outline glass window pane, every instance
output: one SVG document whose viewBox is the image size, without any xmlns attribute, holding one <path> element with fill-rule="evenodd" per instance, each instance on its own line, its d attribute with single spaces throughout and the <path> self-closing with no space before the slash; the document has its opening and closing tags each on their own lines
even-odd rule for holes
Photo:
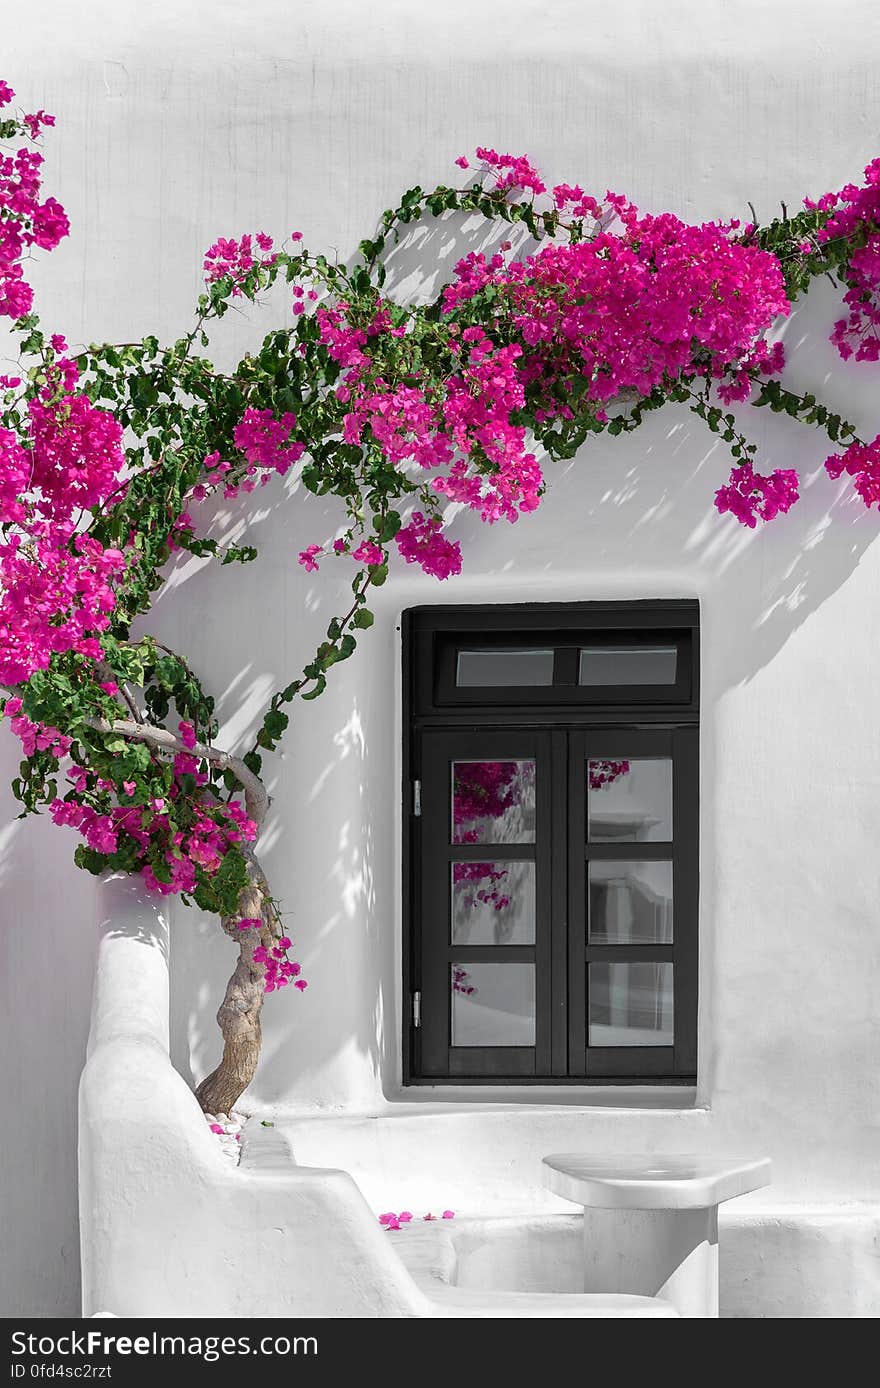
<svg viewBox="0 0 880 1388">
<path fill-rule="evenodd" d="M 512 760 L 508 761 L 456 761 L 452 767 L 452 842 L 457 844 L 468 843 L 533 843 L 535 839 L 535 760 Z"/>
<path fill-rule="evenodd" d="M 580 652 L 579 681 L 580 686 L 640 685 L 657 685 L 674 684 L 676 680 L 677 652 L 675 645 L 641 646 L 601 646 L 582 648 Z"/>
<path fill-rule="evenodd" d="M 452 1023 L 452 1046 L 519 1046 L 530 1047 L 535 1045 L 535 966 L 529 963 L 500 962 L 496 963 L 473 962 L 465 965 L 454 963 L 451 967 Z"/>
<path fill-rule="evenodd" d="M 616 861 L 594 860 L 589 863 L 589 939 L 590 943 L 611 944 L 652 943 L 669 944 L 673 942 L 673 864 L 669 861 Z"/>
<path fill-rule="evenodd" d="M 673 1042 L 673 964 L 664 962 L 631 962 L 621 963 L 593 962 L 588 965 L 589 1026 L 589 1045 L 598 1047 L 615 1046 L 671 1046 Z"/>
<path fill-rule="evenodd" d="M 554 650 L 550 649 L 484 649 L 480 650 L 460 650 L 457 655 L 456 686 L 463 687 L 550 686 L 553 681 Z"/>
<path fill-rule="evenodd" d="M 504 862 L 457 862 L 452 864 L 452 903 L 451 942 L 455 944 L 478 945 L 510 945 L 533 944 L 535 940 L 535 863 L 531 861 L 508 861 Z"/>
<path fill-rule="evenodd" d="M 667 758 L 611 759 L 591 759 L 588 763 L 589 840 L 614 842 L 671 842 L 673 834 L 672 811 L 672 761 Z"/>
</svg>

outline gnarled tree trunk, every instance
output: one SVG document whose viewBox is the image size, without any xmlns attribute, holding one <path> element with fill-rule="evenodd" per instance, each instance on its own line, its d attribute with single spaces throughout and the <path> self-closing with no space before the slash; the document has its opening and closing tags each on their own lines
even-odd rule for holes
<svg viewBox="0 0 880 1388">
<path fill-rule="evenodd" d="M 251 859 L 251 881 L 239 896 L 237 916 L 222 919 L 223 930 L 239 945 L 239 957 L 216 1017 L 224 1040 L 223 1055 L 217 1067 L 197 1087 L 196 1096 L 204 1112 L 213 1114 L 230 1112 L 254 1076 L 261 1050 L 261 1013 L 264 995 L 265 965 L 253 959 L 254 951 L 260 944 L 269 949 L 275 941 L 274 912 L 264 878 L 255 859 Z M 238 930 L 238 920 L 247 918 L 263 920 L 263 927 Z"/>
</svg>

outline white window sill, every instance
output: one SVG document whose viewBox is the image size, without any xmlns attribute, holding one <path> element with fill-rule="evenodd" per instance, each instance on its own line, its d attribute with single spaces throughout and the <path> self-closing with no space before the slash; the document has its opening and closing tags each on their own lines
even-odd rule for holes
<svg viewBox="0 0 880 1388">
<path fill-rule="evenodd" d="M 698 1102 L 696 1086 L 644 1086 L 636 1085 L 608 1086 L 468 1086 L 419 1084 L 400 1088 L 386 1096 L 388 1106 L 398 1112 L 429 1106 L 445 1112 L 451 1107 L 463 1110 L 502 1105 L 512 1108 L 566 1108 L 638 1111 L 708 1111 L 708 1103 Z"/>
</svg>

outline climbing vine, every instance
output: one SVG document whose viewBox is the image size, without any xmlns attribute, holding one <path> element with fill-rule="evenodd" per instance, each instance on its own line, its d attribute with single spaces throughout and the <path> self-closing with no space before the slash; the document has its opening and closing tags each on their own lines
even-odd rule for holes
<svg viewBox="0 0 880 1388">
<path fill-rule="evenodd" d="M 787 512 L 798 499 L 799 480 L 791 468 L 762 473 L 737 405 L 763 406 L 824 432 L 835 447 L 825 466 L 832 479 L 846 472 L 866 505 L 880 504 L 880 438 L 866 439 L 814 394 L 795 392 L 784 384 L 785 353 L 772 331 L 820 275 L 840 285 L 844 312 L 830 336 L 843 359 L 878 360 L 880 338 L 880 159 L 867 166 L 864 179 L 761 226 L 757 219 L 688 225 L 672 213 L 646 214 L 612 191 L 599 200 L 576 185 L 548 186 L 528 159 L 479 148 L 450 185 L 408 189 L 346 264 L 309 249 L 295 230 L 278 246 L 266 232 L 219 240 L 207 251 L 192 325 L 179 338 L 72 347 L 39 318 L 24 270 L 33 253 L 54 249 L 71 230 L 62 205 L 42 193 L 42 136 L 55 119 L 44 111 L 16 113 L 12 88 L 0 87 L 0 313 L 10 321 L 19 352 L 14 370 L 0 378 L 0 703 L 24 754 L 12 788 L 26 815 L 43 811 L 81 836 L 73 857 L 81 869 L 138 874 L 147 889 L 217 914 L 239 955 L 220 1013 L 224 1059 L 197 1091 L 206 1112 L 229 1112 L 257 1065 L 263 993 L 306 984 L 254 847 L 268 807 L 263 760 L 279 746 L 296 700 L 313 701 L 374 621 L 369 598 L 399 560 L 444 581 L 462 569 L 461 545 L 445 529 L 449 503 L 473 509 L 485 523 L 514 522 L 540 505 L 548 465 L 574 456 L 595 435 L 629 433 L 668 401 L 686 406 L 729 446 L 732 467 L 715 494 L 716 509 L 751 527 Z M 222 749 L 214 700 L 187 658 L 150 635 L 147 618 L 177 550 L 227 565 L 254 562 L 256 545 L 219 542 L 205 533 L 202 504 L 216 496 L 245 512 L 250 494 L 295 472 L 306 491 L 339 502 L 337 535 L 298 554 L 306 573 L 337 563 L 349 571 L 351 597 L 316 648 L 268 700 L 251 746 Z M 427 306 L 396 302 L 384 287 L 386 254 L 411 222 L 468 215 L 509 226 L 493 255 L 470 252 Z M 241 299 L 257 302 L 278 282 L 287 285 L 294 322 L 268 332 L 258 350 L 224 373 L 208 359 L 209 330 Z M 490 904 L 504 903 L 501 883 L 482 884 Z"/>
</svg>

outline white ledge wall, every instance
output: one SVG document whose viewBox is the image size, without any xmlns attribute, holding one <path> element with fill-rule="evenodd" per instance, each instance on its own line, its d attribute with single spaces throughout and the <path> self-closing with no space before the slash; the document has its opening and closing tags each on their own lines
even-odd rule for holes
<svg viewBox="0 0 880 1388">
<path fill-rule="evenodd" d="M 169 1062 L 168 911 L 159 903 L 151 902 L 131 879 L 111 877 L 98 893 L 99 944 L 88 1056 L 79 1091 L 79 1198 L 82 1235 L 83 1316 L 106 1310 L 120 1316 L 280 1317 L 301 1309 L 319 1317 L 431 1315 L 427 1301 L 412 1284 L 348 1176 L 340 1171 L 307 1170 L 252 1160 L 246 1176 L 220 1152 L 192 1093 Z M 216 1232 L 221 1227 L 238 1229 L 234 1254 L 216 1257 Z"/>
<path fill-rule="evenodd" d="M 550 473 L 551 488 L 539 515 L 488 532 L 465 519 L 466 577 L 442 586 L 400 571 L 381 593 L 377 624 L 319 702 L 298 712 L 279 771 L 266 858 L 312 986 L 304 996 L 268 1000 L 265 1053 L 252 1104 L 306 1113 L 375 1111 L 397 1096 L 399 998 L 397 612 L 409 603 L 699 595 L 703 611 L 702 1013 L 699 1109 L 682 1114 L 519 1110 L 509 1121 L 518 1153 L 558 1149 L 560 1125 L 600 1151 L 620 1143 L 729 1148 L 773 1156 L 776 1180 L 767 1201 L 836 1203 L 877 1200 L 877 885 L 874 865 L 880 772 L 873 710 L 878 678 L 876 521 L 817 471 L 827 449 L 806 429 L 746 412 L 747 428 L 773 466 L 797 466 L 808 481 L 800 507 L 762 534 L 745 534 L 710 509 L 728 462 L 687 413 L 664 410 L 631 439 L 601 441 Z M 133 7 L 48 0 L 4 46 L 4 73 L 28 107 L 54 110 L 60 124 L 47 134 L 47 188 L 69 208 L 75 234 L 35 272 L 46 320 L 74 343 L 185 331 L 204 249 L 219 234 L 302 229 L 310 246 L 347 255 L 401 189 L 450 177 L 453 157 L 482 143 L 533 155 L 552 179 L 626 191 L 642 206 L 699 218 L 762 213 L 856 177 L 876 148 L 878 8 L 864 1 L 787 3 L 541 3 L 324 3 L 309 8 L 261 0 L 257 18 L 227 0 Z M 74 836 L 14 821 L 15 804 L 4 790 L 1 1009 L 9 1046 L 29 1055 L 28 1079 L 1 1097 L 22 1121 L 8 1125 L 1 1197 L 11 1249 L 0 1272 L 0 1313 L 76 1314 L 73 1087 L 84 1047 L 94 936 L 91 884 L 70 866 Z M 159 604 L 153 630 L 186 649 L 219 696 L 229 739 L 252 727 L 260 698 L 294 672 L 348 589 L 340 565 L 311 580 L 293 562 L 298 548 L 333 534 L 337 513 L 296 492 L 285 504 L 274 489 L 253 535 L 265 552 L 251 570 L 182 568 L 183 584 Z M 210 925 L 183 914 L 176 924 L 172 1046 L 182 1073 L 202 1075 L 217 1057 L 213 1016 L 231 962 L 228 942 Z M 876 368 L 843 367 L 825 341 L 837 304 L 820 285 L 787 327 L 792 381 L 820 388 L 835 407 L 877 431 Z M 215 359 L 226 362 L 289 313 L 228 315 Z M 444 235 L 405 260 L 423 290 Z M 473 1113 L 471 1148 L 477 1155 L 489 1121 Z M 1 732 L 4 768 L 16 767 L 16 743 Z"/>
</svg>

